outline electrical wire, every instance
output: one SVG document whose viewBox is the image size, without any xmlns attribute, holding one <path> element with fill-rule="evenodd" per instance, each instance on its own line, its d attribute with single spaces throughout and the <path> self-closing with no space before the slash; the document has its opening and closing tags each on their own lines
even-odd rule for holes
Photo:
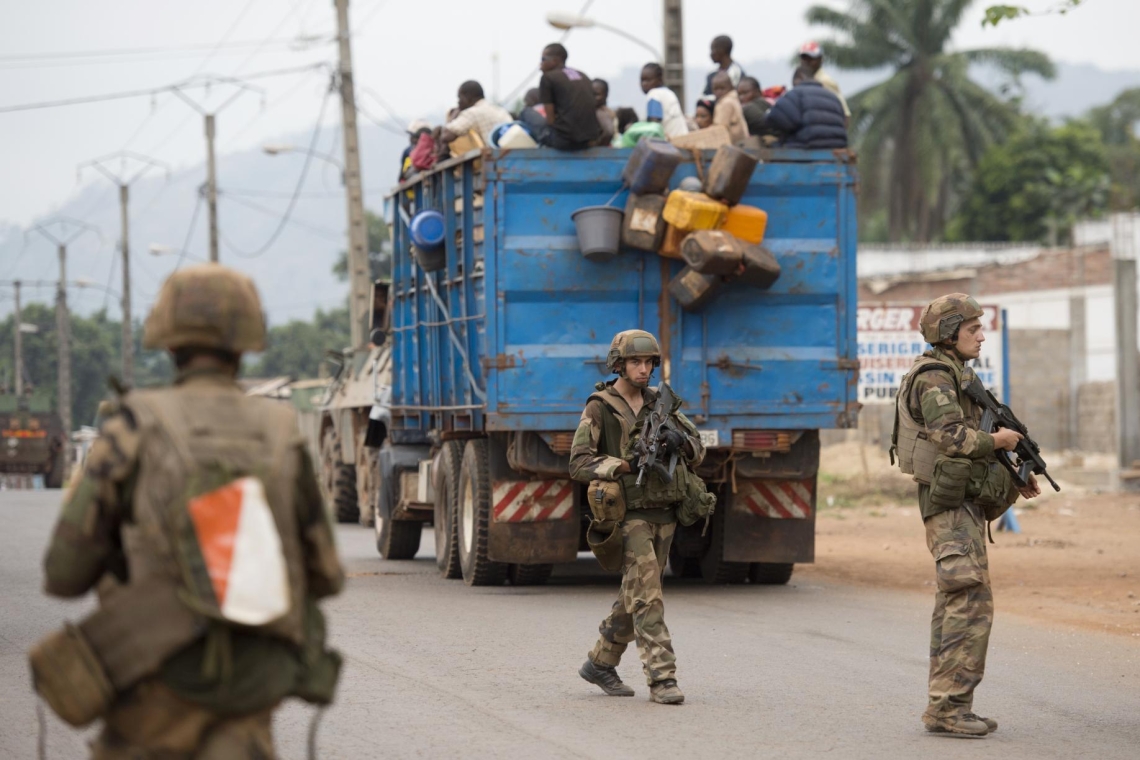
<svg viewBox="0 0 1140 760">
<path fill-rule="evenodd" d="M 500 101 L 502 103 L 509 103 L 517 97 L 519 93 L 525 89 L 539 69 L 532 69 L 526 76 L 507 96 Z M 586 0 L 577 14 L 579 16 L 584 16 L 592 5 L 595 0 Z M 565 42 L 574 28 L 572 27 L 565 30 L 559 39 L 560 43 Z"/>
<path fill-rule="evenodd" d="M 287 218 L 288 223 L 308 231 L 316 236 L 338 242 L 344 242 L 345 233 L 295 218 Z M 275 218 L 276 219 L 283 219 L 282 213 L 245 199 L 226 195 L 222 197 L 226 200 Z M 241 251 L 228 240 L 227 245 L 240 255 Z"/>
<path fill-rule="evenodd" d="M 407 135 L 406 131 L 395 126 L 389 121 L 382 121 L 372 114 L 357 101 L 356 110 L 362 115 L 377 126 L 390 132 L 401 136 L 406 137 Z"/>
<path fill-rule="evenodd" d="M 177 52 L 218 50 L 255 47 L 267 44 L 295 44 L 296 38 L 279 38 L 236 41 L 219 43 L 215 42 L 193 43 L 183 45 L 77 51 L 0 55 L 0 62 L 32 61 L 127 55 L 159 53 L 173 51 Z"/>
<path fill-rule="evenodd" d="M 318 72 L 315 68 L 313 71 L 306 72 L 287 90 L 279 95 L 268 103 L 265 108 L 261 109 L 243 126 L 224 143 L 223 147 L 228 147 L 233 144 L 256 123 L 264 118 L 268 112 L 288 99 L 301 89 L 301 86 L 311 81 L 306 75 Z M 332 68 L 330 63 L 328 68 Z"/>
<path fill-rule="evenodd" d="M 195 229 L 196 224 L 203 200 L 203 195 L 199 191 L 192 215 L 189 227 L 182 246 L 180 247 L 180 251 L 174 271 L 178 270 L 182 264 Z"/>
<path fill-rule="evenodd" d="M 251 253 L 242 251 L 230 245 L 236 254 L 244 258 L 256 258 L 266 252 L 276 241 L 289 221 L 308 173 L 319 136 L 324 113 L 331 94 L 334 88 L 335 81 L 330 78 L 330 85 L 326 90 L 320 105 L 298 181 L 279 224 L 264 245 Z"/>
</svg>

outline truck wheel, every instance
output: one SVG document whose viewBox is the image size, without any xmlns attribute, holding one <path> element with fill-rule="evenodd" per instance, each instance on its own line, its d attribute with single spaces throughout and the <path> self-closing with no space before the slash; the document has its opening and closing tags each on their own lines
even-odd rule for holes
<svg viewBox="0 0 1140 760">
<path fill-rule="evenodd" d="M 385 519 L 380 516 L 378 506 L 375 511 L 374 527 L 376 536 L 377 550 L 385 560 L 409 560 L 414 558 L 419 548 L 422 536 L 422 523 L 417 521 Z"/>
<path fill-rule="evenodd" d="M 64 480 L 65 458 L 61 451 L 54 458 L 50 469 L 44 475 L 44 482 L 45 488 L 56 489 L 63 487 Z"/>
<path fill-rule="evenodd" d="M 675 577 L 684 578 L 701 578 L 701 564 L 699 558 L 685 558 L 681 556 L 676 543 L 673 543 L 670 548 L 668 563 L 670 569 Z"/>
<path fill-rule="evenodd" d="M 457 525 L 456 526 L 457 501 L 463 452 L 463 444 L 458 441 L 449 441 L 444 443 L 439 458 L 439 470 L 436 475 L 434 513 L 434 534 L 436 553 L 436 563 L 442 577 L 448 579 L 459 579 L 462 575 L 459 559 Z"/>
<path fill-rule="evenodd" d="M 711 584 L 741 584 L 747 579 L 750 565 L 745 562 L 726 562 L 723 557 L 724 543 L 724 516 L 722 512 L 718 512 L 714 515 L 712 527 L 713 534 L 711 543 L 700 561 L 701 574 L 706 581 Z"/>
<path fill-rule="evenodd" d="M 545 585 L 551 576 L 553 568 L 552 564 L 527 565 L 523 564 L 510 564 L 507 575 L 509 583 L 514 586 L 532 586 Z"/>
<path fill-rule="evenodd" d="M 783 585 L 788 583 L 793 573 L 794 563 L 751 563 L 749 573 L 749 577 L 752 583 L 768 585 Z"/>
<path fill-rule="evenodd" d="M 372 527 L 375 512 L 372 506 L 377 499 L 378 463 L 378 449 L 365 446 L 362 438 L 357 443 L 357 463 L 355 467 L 355 490 L 358 502 L 358 516 L 360 525 L 364 527 Z"/>
<path fill-rule="evenodd" d="M 467 442 L 462 461 L 457 505 L 458 546 L 463 579 L 468 586 L 493 586 L 503 584 L 508 565 L 490 560 L 488 552 L 491 492 L 489 469 L 489 442 L 484 439 L 472 439 Z"/>
<path fill-rule="evenodd" d="M 357 501 L 356 478 L 355 467 L 351 465 L 340 465 L 337 469 L 335 482 L 334 503 L 337 521 L 343 523 L 356 523 L 359 519 L 359 507 Z"/>
<path fill-rule="evenodd" d="M 344 465 L 340 460 L 338 437 L 334 429 L 330 425 L 321 435 L 321 475 L 320 484 L 329 508 L 338 522 L 354 522 L 358 520 L 359 512 L 357 501 L 355 468 L 351 465 Z"/>
</svg>

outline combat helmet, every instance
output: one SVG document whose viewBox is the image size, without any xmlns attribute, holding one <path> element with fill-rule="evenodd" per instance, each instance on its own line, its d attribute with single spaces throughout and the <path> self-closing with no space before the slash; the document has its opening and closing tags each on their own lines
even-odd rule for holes
<svg viewBox="0 0 1140 760">
<path fill-rule="evenodd" d="M 610 372 L 619 373 L 618 364 L 626 359 L 636 357 L 654 357 L 660 363 L 660 347 L 655 337 L 650 333 L 643 330 L 635 329 L 619 332 L 614 336 L 607 358 L 607 368 Z"/>
<path fill-rule="evenodd" d="M 165 281 L 145 324 L 143 342 L 144 347 L 175 349 L 185 347 L 211 348 L 235 353 L 264 350 L 266 327 L 257 290 L 250 278 L 234 270 L 214 262 L 178 270 Z"/>
<path fill-rule="evenodd" d="M 919 323 L 921 334 L 928 343 L 934 345 L 950 339 L 962 323 L 973 318 L 980 318 L 983 314 L 983 310 L 974 298 L 964 293 L 954 293 L 937 298 L 924 308 L 920 316 Z"/>
</svg>

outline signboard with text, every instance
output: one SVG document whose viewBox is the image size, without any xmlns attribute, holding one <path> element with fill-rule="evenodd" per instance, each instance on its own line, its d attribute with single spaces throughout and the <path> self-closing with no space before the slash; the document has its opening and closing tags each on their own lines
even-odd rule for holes
<svg viewBox="0 0 1140 760">
<path fill-rule="evenodd" d="M 858 388 L 858 400 L 864 404 L 893 404 L 903 377 L 910 369 L 916 357 L 930 348 L 920 336 L 918 321 L 925 303 L 912 305 L 889 305 L 859 306 L 857 312 L 857 334 L 860 369 Z M 999 306 L 982 304 L 984 313 L 982 320 L 985 337 L 980 358 L 970 363 L 980 379 L 998 398 L 1002 399 L 1003 367 L 1003 339 L 1000 321 L 1001 310 Z"/>
</svg>

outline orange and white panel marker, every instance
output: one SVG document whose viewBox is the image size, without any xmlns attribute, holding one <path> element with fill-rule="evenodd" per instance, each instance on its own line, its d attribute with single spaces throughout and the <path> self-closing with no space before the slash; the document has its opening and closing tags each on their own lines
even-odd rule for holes
<svg viewBox="0 0 1140 760">
<path fill-rule="evenodd" d="M 190 500 L 188 508 L 221 614 L 226 619 L 239 624 L 254 626 L 267 624 L 289 612 L 290 600 L 288 575 L 280 537 L 261 481 L 253 477 L 244 477 L 216 490 Z"/>
<path fill-rule="evenodd" d="M 570 519 L 574 513 L 574 496 L 576 485 L 572 480 L 518 481 L 511 480 L 497 481 L 493 484 L 492 497 L 493 517 L 495 522 L 528 522 Z"/>
<path fill-rule="evenodd" d="M 739 482 L 733 500 L 734 507 L 760 516 L 781 519 L 807 519 L 813 514 L 814 488 L 814 479 L 800 480 L 759 480 Z"/>
</svg>

